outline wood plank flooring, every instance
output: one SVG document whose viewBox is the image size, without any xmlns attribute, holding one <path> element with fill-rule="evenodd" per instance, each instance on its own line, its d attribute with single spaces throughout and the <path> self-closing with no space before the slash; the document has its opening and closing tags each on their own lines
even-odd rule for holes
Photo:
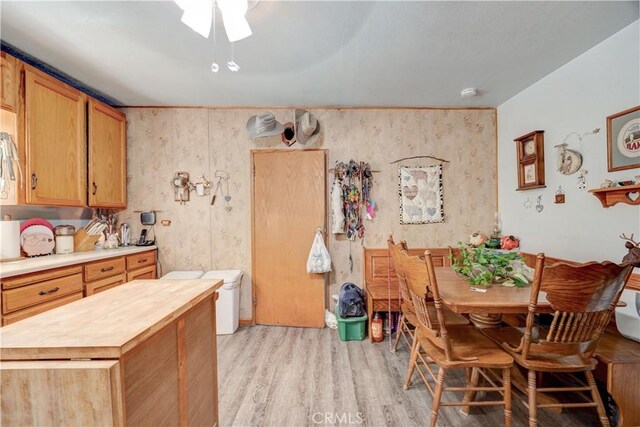
<svg viewBox="0 0 640 427">
<path fill-rule="evenodd" d="M 352 425 L 375 426 L 428 426 L 432 401 L 425 387 L 415 375 L 413 387 L 405 392 L 402 388 L 410 351 L 402 343 L 397 353 L 391 353 L 387 342 L 375 344 L 365 341 L 341 342 L 336 330 L 263 326 L 241 327 L 234 335 L 218 336 L 219 409 L 221 426 L 317 426 Z M 469 417 L 460 413 L 458 407 L 441 408 L 438 426 L 478 426 L 495 427 L 504 425 L 503 410 L 499 407 L 472 407 Z M 538 411 L 539 426 L 556 426 L 571 427 L 599 425 L 595 410 L 566 410 L 562 415 L 543 410 Z M 513 400 L 513 426 L 528 426 L 527 411 L 518 399 Z M 443 395 L 443 400 L 460 400 L 460 395 Z M 464 375 L 461 371 L 450 374 L 462 383 Z"/>
</svg>

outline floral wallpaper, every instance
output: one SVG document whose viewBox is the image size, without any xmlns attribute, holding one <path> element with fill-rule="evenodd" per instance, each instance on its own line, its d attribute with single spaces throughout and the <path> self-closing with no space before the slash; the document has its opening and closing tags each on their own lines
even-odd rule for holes
<svg viewBox="0 0 640 427">
<path fill-rule="evenodd" d="M 327 149 L 330 169 L 336 161 L 368 161 L 374 172 L 372 196 L 378 206 L 374 220 L 365 222 L 365 240 L 349 242 L 344 235 L 330 235 L 328 245 L 333 261 L 333 271 L 330 276 L 331 293 L 336 294 L 342 283 L 350 281 L 362 286 L 362 247 L 384 247 L 389 233 L 415 247 L 441 247 L 455 244 L 475 231 L 490 232 L 496 210 L 496 113 L 494 109 L 336 109 L 310 110 L 322 124 L 322 135 L 316 147 Z M 124 108 L 127 115 L 128 161 L 128 209 L 121 214 L 121 220 L 131 223 L 135 236 L 140 232 L 139 211 L 158 210 L 158 223 L 155 229 L 163 272 L 180 270 L 242 269 L 245 273 L 241 289 L 240 317 L 251 318 L 251 204 L 250 148 L 287 148 L 277 137 L 254 143 L 246 134 L 245 125 L 248 118 L 262 109 L 162 108 Z M 439 163 L 430 159 L 414 159 L 391 165 L 393 160 L 416 155 L 430 155 L 450 161 L 443 164 L 444 224 L 399 225 L 398 166 L 427 166 Z M 170 182 L 176 170 L 189 172 L 193 183 L 200 174 L 211 180 L 218 169 L 230 172 L 231 211 L 227 212 L 220 197 L 212 207 L 210 197 L 198 197 L 192 192 L 190 202 L 184 205 L 175 202 Z M 280 123 L 291 121 L 294 112 L 289 109 L 272 109 Z M 327 188 L 331 188 L 333 177 L 329 172 Z M 170 226 L 160 225 L 161 220 L 171 220 Z M 290 149 L 302 149 L 298 143 Z M 354 262 L 351 269 L 349 254 Z"/>
</svg>

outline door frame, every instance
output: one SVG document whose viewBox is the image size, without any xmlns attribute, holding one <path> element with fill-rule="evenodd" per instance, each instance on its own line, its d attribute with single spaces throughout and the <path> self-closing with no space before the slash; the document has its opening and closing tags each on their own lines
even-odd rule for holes
<svg viewBox="0 0 640 427">
<path fill-rule="evenodd" d="M 329 204 L 329 194 L 327 193 L 328 183 L 328 149 L 314 148 L 295 149 L 269 148 L 258 148 L 254 149 L 250 149 L 250 168 L 251 194 L 250 198 L 251 220 L 251 284 L 252 288 L 251 299 L 251 325 L 256 325 L 256 313 L 255 262 L 255 247 L 254 243 L 255 225 L 255 211 L 254 209 L 255 201 L 254 197 L 255 193 L 255 155 L 259 153 L 286 152 L 319 151 L 324 153 L 325 163 L 325 178 L 323 182 L 325 198 L 325 208 L 323 237 L 327 248 L 330 254 L 330 243 L 328 239 L 328 230 L 330 205 Z M 324 273 L 324 285 L 325 289 L 324 296 L 324 306 L 326 311 L 329 299 L 330 287 L 330 273 Z"/>
</svg>

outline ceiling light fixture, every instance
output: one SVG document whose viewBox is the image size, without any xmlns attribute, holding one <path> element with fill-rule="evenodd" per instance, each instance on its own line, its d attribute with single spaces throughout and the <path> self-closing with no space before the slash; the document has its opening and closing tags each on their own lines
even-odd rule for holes
<svg viewBox="0 0 640 427">
<path fill-rule="evenodd" d="M 460 96 L 463 98 L 469 98 L 474 97 L 478 95 L 478 92 L 476 88 L 471 88 L 473 87 L 464 89 L 460 92 Z"/>
</svg>

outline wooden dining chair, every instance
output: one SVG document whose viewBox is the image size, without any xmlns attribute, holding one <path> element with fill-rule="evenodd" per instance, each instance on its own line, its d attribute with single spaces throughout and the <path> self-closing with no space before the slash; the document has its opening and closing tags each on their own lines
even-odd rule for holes
<svg viewBox="0 0 640 427">
<path fill-rule="evenodd" d="M 632 267 L 614 264 L 610 262 L 578 264 L 557 263 L 545 267 L 545 254 L 538 254 L 525 328 L 510 327 L 483 331 L 512 355 L 517 363 L 528 371 L 528 393 L 529 426 L 537 426 L 537 408 L 573 408 L 596 407 L 602 426 L 610 426 L 592 372 L 597 362 L 592 356 L 608 324 L 620 296 L 632 272 Z M 573 377 L 570 387 L 537 387 L 537 373 L 584 373 L 586 384 Z M 579 392 L 585 398 L 585 402 L 569 403 L 539 403 L 538 393 L 568 392 Z M 552 317 L 550 326 L 544 327 L 535 324 L 535 316 L 539 313 L 538 302 L 541 293 L 552 306 Z M 590 400 L 585 392 L 591 395 Z"/>
<path fill-rule="evenodd" d="M 413 347 L 414 330 L 418 324 L 417 319 L 407 284 L 406 277 L 403 264 L 400 260 L 400 255 L 403 250 L 409 251 L 405 240 L 395 244 L 392 234 L 390 234 L 387 240 L 390 257 L 397 277 L 401 302 L 401 308 L 397 331 L 393 349 L 396 351 L 401 337 L 410 349 Z M 445 307 L 443 308 L 448 325 L 454 325 L 462 324 L 465 325 L 470 323 L 467 318 L 451 311 Z M 429 309 L 435 314 L 431 296 L 430 298 Z"/>
<path fill-rule="evenodd" d="M 433 398 L 430 426 L 435 427 L 440 406 L 481 406 L 504 405 L 505 426 L 511 426 L 511 389 L 510 370 L 513 365 L 513 358 L 471 325 L 448 326 L 444 315 L 443 304 L 440 298 L 436 276 L 430 251 L 426 251 L 424 260 L 416 256 L 410 256 L 405 249 L 400 255 L 404 268 L 409 292 L 411 296 L 418 320 L 408 373 L 405 383 L 405 389 L 410 386 L 412 374 L 416 369 Z M 480 375 L 491 385 L 481 387 L 469 385 L 467 376 L 467 384 L 463 387 L 452 387 L 444 385 L 447 372 L 453 369 L 471 370 Z M 488 392 L 499 392 L 503 400 L 471 402 L 466 398 L 471 394 L 479 391 Z M 443 392 L 465 392 L 465 400 L 454 402 L 440 402 Z M 487 369 L 502 370 L 501 386 L 499 379 L 488 374 Z M 432 293 L 434 310 L 430 310 L 426 295 L 428 290 Z M 437 376 L 431 367 L 433 363 L 438 367 Z M 435 391 L 427 378 L 427 374 L 435 384 Z"/>
<path fill-rule="evenodd" d="M 393 239 L 392 235 L 389 235 L 387 240 L 390 257 L 397 277 L 400 297 L 401 301 L 399 318 L 394 346 L 394 351 L 396 351 L 401 337 L 410 349 L 412 347 L 414 336 L 414 331 L 418 323 L 407 286 L 403 265 L 400 261 L 400 254 L 402 250 L 407 250 L 406 242 L 402 241 L 396 244 Z"/>
</svg>

